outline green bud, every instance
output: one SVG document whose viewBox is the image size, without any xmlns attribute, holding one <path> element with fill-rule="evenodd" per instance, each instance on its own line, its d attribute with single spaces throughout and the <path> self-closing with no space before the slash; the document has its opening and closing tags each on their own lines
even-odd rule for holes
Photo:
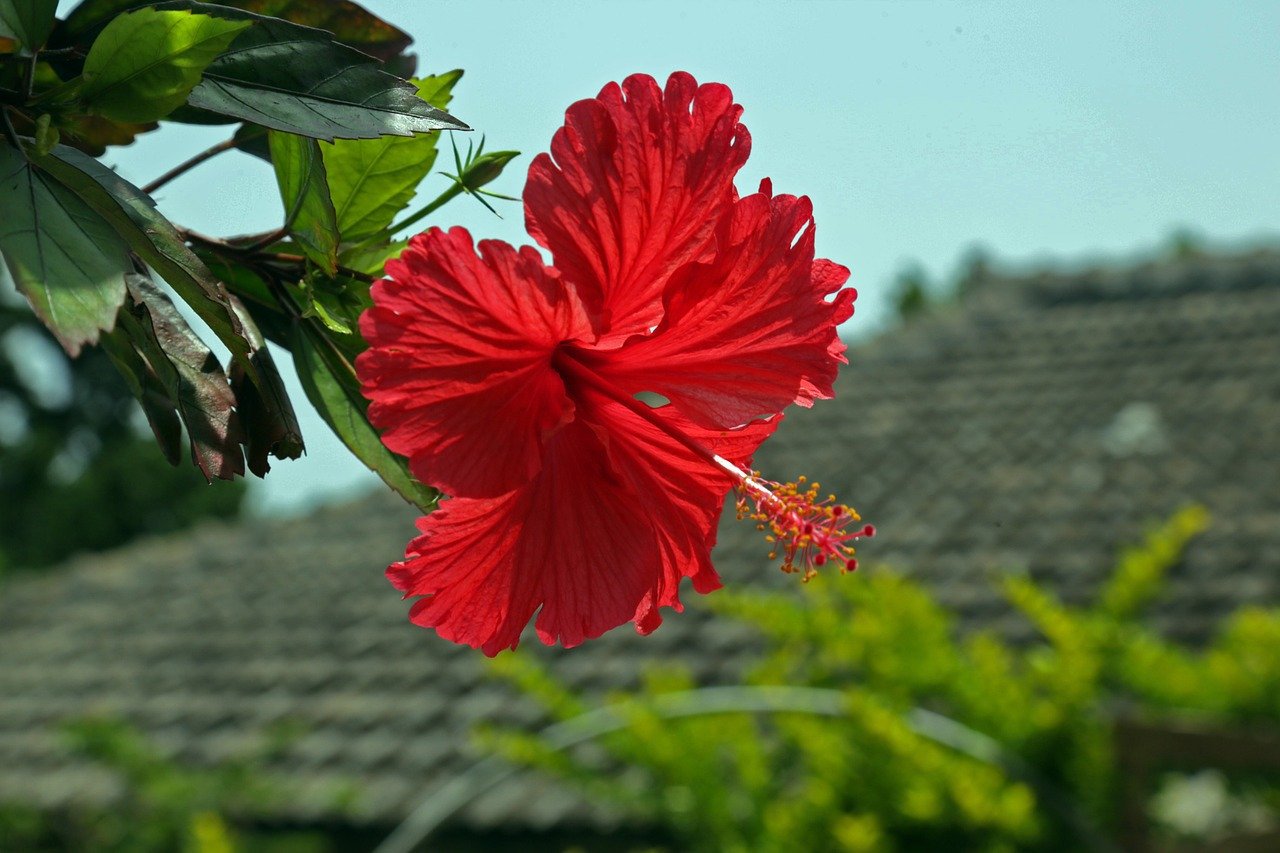
<svg viewBox="0 0 1280 853">
<path fill-rule="evenodd" d="M 50 153 L 58 143 L 60 138 L 59 131 L 51 125 L 52 118 L 50 114 L 46 113 L 39 116 L 35 124 L 34 147 L 37 156 L 42 157 Z"/>
<path fill-rule="evenodd" d="M 499 151 L 483 154 L 475 158 L 468 166 L 461 177 L 461 181 L 467 189 L 474 190 L 484 186 L 499 177 L 506 165 L 521 153 L 516 151 Z"/>
</svg>

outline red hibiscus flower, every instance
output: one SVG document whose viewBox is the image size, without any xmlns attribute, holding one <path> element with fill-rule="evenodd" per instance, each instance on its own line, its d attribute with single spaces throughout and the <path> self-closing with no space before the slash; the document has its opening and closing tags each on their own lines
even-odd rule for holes
<svg viewBox="0 0 1280 853">
<path fill-rule="evenodd" d="M 422 596 L 411 608 L 412 621 L 491 654 L 515 646 L 534 612 L 541 641 L 572 646 L 630 620 L 645 634 L 661 623 L 660 607 L 680 609 L 679 584 L 687 576 L 702 594 L 721 585 L 709 559 L 725 494 L 736 484 L 743 512 L 772 528 L 789 570 L 838 558 L 851 568 L 854 513 L 801 488 L 762 481 L 740 467 L 777 426 L 784 407 L 829 396 L 844 349 L 835 327 L 852 314 L 855 291 L 841 288 L 849 270 L 814 256 L 813 218 L 808 198 L 773 194 L 767 180 L 755 194 L 739 198 L 732 181 L 749 154 L 750 138 L 728 88 L 676 72 L 663 88 L 640 74 L 570 107 L 550 149 L 530 165 L 524 196 L 527 230 L 554 260 L 548 267 L 536 249 L 473 239 L 462 227 L 418 234 L 372 289 L 373 306 L 360 320 L 369 348 L 356 362 L 372 420 L 390 449 L 407 457 L 414 475 L 451 496 L 418 524 L 421 532 L 387 576 L 407 596 Z M 653 409 L 634 396 L 644 390 L 670 401 Z"/>
</svg>

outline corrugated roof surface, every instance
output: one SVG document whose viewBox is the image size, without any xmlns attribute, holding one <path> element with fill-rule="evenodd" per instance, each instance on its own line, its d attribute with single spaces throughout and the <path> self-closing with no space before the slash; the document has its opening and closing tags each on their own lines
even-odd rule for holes
<svg viewBox="0 0 1280 853">
<path fill-rule="evenodd" d="M 854 351 L 834 401 L 792 415 L 756 461 L 775 480 L 807 472 L 860 508 L 882 533 L 860 550 L 865 564 L 890 563 L 929 581 L 971 623 L 1022 631 L 988 580 L 992 569 L 1023 571 L 1050 582 L 1068 601 L 1088 599 L 1122 545 L 1138 540 L 1146 526 L 1191 501 L 1207 504 L 1215 521 L 1173 571 L 1170 590 L 1153 612 L 1158 626 L 1178 638 L 1200 640 L 1223 615 L 1243 603 L 1280 599 L 1280 258 L 1259 252 L 1066 274 L 984 279 L 963 303 Z M 266 808 L 277 818 L 394 824 L 428 791 L 473 764 L 467 734 L 478 721 L 537 724 L 538 711 L 483 673 L 483 658 L 414 627 L 381 572 L 412 534 L 412 513 L 387 496 L 300 519 L 216 526 L 83 559 L 43 577 L 17 579 L 0 590 L 0 799 L 54 806 L 111 796 L 114 779 L 70 757 L 57 732 L 59 722 L 95 713 L 122 716 L 178 758 L 201 764 L 237 755 L 277 724 L 289 723 L 299 735 L 271 767 L 289 778 L 289 798 Z M 560 674 L 586 690 L 622 687 L 655 661 L 683 660 L 706 682 L 730 680 L 747 664 L 754 644 L 746 628 L 692 608 L 644 639 L 623 628 L 572 652 L 547 652 Z M 470 803 L 457 822 L 481 829 L 608 823 L 614 818 L 545 781 L 518 777 Z M 764 545 L 729 516 L 717 562 L 727 584 L 788 584 L 762 560 Z"/>
</svg>

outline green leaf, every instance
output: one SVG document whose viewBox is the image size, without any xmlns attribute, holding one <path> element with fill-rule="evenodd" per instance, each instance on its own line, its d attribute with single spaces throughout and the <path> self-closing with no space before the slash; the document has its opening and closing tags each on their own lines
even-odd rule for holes
<svg viewBox="0 0 1280 853">
<path fill-rule="evenodd" d="M 341 336 L 355 337 L 360 315 L 372 305 L 369 282 L 348 276 L 327 277 L 318 271 L 313 271 L 291 289 L 300 304 L 304 306 L 303 317 L 315 316 L 327 328 Z M 346 341 L 340 338 L 339 343 L 346 349 Z M 358 348 L 363 349 L 363 341 Z"/>
<path fill-rule="evenodd" d="M 93 158 L 60 144 L 51 153 L 36 160 L 37 165 L 70 189 L 111 226 L 136 254 L 159 274 L 205 322 L 236 357 L 243 360 L 251 375 L 255 372 L 250 357 L 251 346 L 231 305 L 225 288 L 185 244 L 173 225 L 156 210 L 150 197 Z"/>
<path fill-rule="evenodd" d="M 304 452 L 304 445 L 299 426 L 282 379 L 262 335 L 248 312 L 235 296 L 230 298 L 244 327 L 249 333 L 252 350 L 251 357 L 262 380 L 262 387 L 248 379 L 240 362 L 233 362 L 229 371 L 231 387 L 235 395 L 237 408 L 245 435 L 245 453 L 250 471 L 263 478 L 270 469 L 269 455 L 281 459 L 296 459 Z"/>
<path fill-rule="evenodd" d="M 298 374 L 308 398 L 325 421 L 356 457 L 377 474 L 395 491 L 425 512 L 431 512 L 439 496 L 435 490 L 418 482 L 409 472 L 405 460 L 387 449 L 366 416 L 367 403 L 359 393 L 359 385 L 350 361 L 309 323 L 302 323 L 294 328 L 291 348 Z"/>
<path fill-rule="evenodd" d="M 33 52 L 43 46 L 54 26 L 57 0 L 0 0 L 0 38 L 14 39 L 19 45 Z"/>
<path fill-rule="evenodd" d="M 418 185 L 429 172 L 437 156 L 437 134 L 422 134 L 411 137 L 386 137 L 357 140 L 338 140 L 321 148 L 339 228 L 343 242 L 359 243 L 384 233 L 395 217 L 411 200 Z M 464 72 L 455 71 L 414 81 L 420 97 L 443 110 L 450 101 L 453 87 Z"/>
<path fill-rule="evenodd" d="M 100 331 L 111 329 L 125 296 L 125 272 L 130 268 L 125 244 L 107 222 L 72 192 L 34 167 L 19 150 L 0 143 L 0 196 L 5 199 L 4 215 L 0 217 L 0 247 L 13 280 L 43 322 L 72 357 L 77 355 L 84 344 L 97 342 Z"/>
<path fill-rule="evenodd" d="M 407 246 L 407 238 L 389 243 L 374 243 L 349 248 L 340 253 L 339 258 L 340 264 L 348 269 L 378 277 L 383 275 L 386 262 L 399 256 Z"/>
<path fill-rule="evenodd" d="M 240 448 L 244 440 L 235 407 L 236 400 L 229 382 L 216 357 L 191 329 L 172 303 L 147 276 L 131 274 L 128 278 L 129 300 L 127 308 L 120 313 L 121 325 L 131 346 L 145 361 L 186 428 L 191 443 L 193 460 L 207 478 L 231 479 L 244 473 L 244 461 Z"/>
<path fill-rule="evenodd" d="M 271 130 L 268 140 L 271 156 L 286 215 L 286 228 L 307 256 L 331 275 L 336 273 L 338 230 L 334 206 L 329 193 L 325 166 L 316 140 Z"/>
<path fill-rule="evenodd" d="M 202 3 L 182 3 L 195 11 L 238 20 L 251 19 L 256 25 L 237 36 L 229 51 L 212 62 L 187 101 L 191 106 L 231 116 L 278 130 L 325 140 L 410 134 L 441 129 L 470 129 L 456 119 L 419 98 L 413 86 L 382 71 L 374 58 L 333 40 L 328 33 L 280 20 Z"/>
<path fill-rule="evenodd" d="M 119 121 L 146 122 L 162 118 L 184 103 L 206 67 L 229 46 L 238 34 L 252 25 L 249 20 L 231 20 L 179 10 L 160 11 L 154 8 L 144 7 L 115 17 L 96 38 L 85 60 L 81 96 L 88 109 Z"/>
</svg>

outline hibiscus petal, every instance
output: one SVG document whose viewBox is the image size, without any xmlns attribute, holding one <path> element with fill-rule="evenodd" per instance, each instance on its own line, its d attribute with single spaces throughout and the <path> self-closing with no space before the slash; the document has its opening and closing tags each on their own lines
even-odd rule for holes
<svg viewBox="0 0 1280 853">
<path fill-rule="evenodd" d="M 662 579 L 656 536 L 634 509 L 637 496 L 612 472 L 600 441 L 589 427 L 574 421 L 550 441 L 545 467 L 531 482 L 509 494 L 493 499 L 452 498 L 418 523 L 423 535 L 410 543 L 406 560 L 389 568 L 387 577 L 407 595 L 426 595 L 410 612 L 415 623 L 436 629 L 444 638 L 481 648 L 488 656 L 517 645 L 522 630 L 539 607 L 538 631 L 543 640 L 573 646 L 631 619 L 638 605 Z"/>
<path fill-rule="evenodd" d="M 852 316 L 855 290 L 838 288 L 848 279 L 849 270 L 827 260 L 814 261 L 814 230 L 809 199 L 785 195 L 772 197 L 766 181 L 761 192 L 739 200 L 716 231 L 717 251 L 711 260 L 687 267 L 671 279 L 666 295 L 663 321 L 653 334 L 636 335 L 620 348 L 598 351 L 588 358 L 597 370 L 632 391 L 647 390 L 666 396 L 696 423 L 709 427 L 729 427 L 781 410 L 793 402 L 809 406 L 815 398 L 828 398 L 845 348 L 837 336 L 837 325 Z"/>
<path fill-rule="evenodd" d="M 539 154 L 531 164 L 524 193 L 527 230 L 552 255 L 555 264 L 593 305 L 606 311 L 611 336 L 650 330 L 661 317 L 661 298 L 670 276 L 680 267 L 705 256 L 715 224 L 737 196 L 732 180 L 748 155 L 751 141 L 729 89 L 721 84 L 698 85 L 691 76 L 680 71 L 670 76 L 664 91 L 648 75 L 632 75 L 620 85 L 609 83 L 596 98 L 577 102 L 566 111 L 565 125 L 554 135 L 550 154 Z"/>
<path fill-rule="evenodd" d="M 424 595 L 411 609 L 411 619 L 450 640 L 481 648 L 488 656 L 517 645 L 523 628 L 540 607 L 536 625 L 539 638 L 546 644 L 576 645 L 630 620 L 645 634 L 660 624 L 659 606 L 679 607 L 678 586 L 683 577 L 692 577 L 697 590 L 707 592 L 720 585 L 708 559 L 729 480 L 709 464 L 697 462 L 679 442 L 609 400 L 593 398 L 548 445 L 544 468 L 532 481 L 511 493 L 492 499 L 452 498 L 418 524 L 423 534 L 409 544 L 406 559 L 388 568 L 388 579 L 407 596 Z M 740 459 L 750 454 L 776 426 L 765 422 L 731 433 L 705 431 L 681 421 L 720 452 Z"/>
<path fill-rule="evenodd" d="M 690 577 L 695 591 L 705 594 L 722 586 L 709 558 L 715 542 L 725 497 L 732 483 L 724 472 L 707 462 L 691 459 L 689 451 L 664 431 L 624 410 L 621 406 L 589 392 L 588 420 L 607 440 L 611 462 L 637 495 L 661 496 L 646 501 L 652 525 L 661 532 L 659 544 L 663 552 L 664 579 L 638 607 L 634 619 L 638 631 L 647 634 L 661 624 L 660 606 L 682 610 L 678 594 L 681 577 Z M 735 430 L 703 429 L 682 416 L 672 405 L 653 409 L 664 422 L 714 453 L 745 468 L 759 445 L 773 433 L 783 418 L 754 422 Z"/>
<path fill-rule="evenodd" d="M 374 305 L 361 316 L 361 333 L 370 346 L 355 362 L 365 396 L 371 400 L 369 415 L 388 448 L 407 457 L 414 476 L 453 495 L 491 498 L 527 482 L 541 469 L 547 439 L 572 418 L 573 406 L 550 360 L 561 341 L 593 338 L 591 323 L 578 300 L 530 246 L 519 251 L 500 241 L 480 241 L 478 256 L 466 229 L 454 228 L 447 232 L 434 228 L 414 238 L 399 258 L 387 263 L 389 278 L 375 283 L 371 292 Z"/>
</svg>

